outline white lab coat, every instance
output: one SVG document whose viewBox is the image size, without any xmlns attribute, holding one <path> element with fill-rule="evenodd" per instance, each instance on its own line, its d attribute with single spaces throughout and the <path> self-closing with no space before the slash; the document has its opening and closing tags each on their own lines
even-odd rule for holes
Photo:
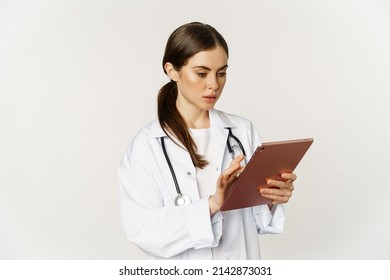
<svg viewBox="0 0 390 280">
<path fill-rule="evenodd" d="M 210 217 L 208 202 L 207 198 L 200 199 L 196 178 L 196 170 L 188 153 L 182 148 L 172 142 L 165 135 L 157 120 L 142 128 L 135 137 L 124 155 L 119 168 L 120 209 L 125 232 L 128 239 L 139 248 L 151 259 L 260 259 L 260 252 L 258 238 L 258 234 L 283 232 L 285 215 L 283 205 L 274 206 L 271 212 L 266 205 L 224 212 L 219 211 Z M 210 146 L 221 160 L 212 181 L 216 182 L 219 175 L 232 161 L 226 145 L 228 131 L 225 127 L 231 127 L 234 135 L 240 139 L 249 158 L 261 141 L 250 121 L 243 118 L 213 109 L 209 111 L 210 123 Z M 173 166 L 182 193 L 189 195 L 192 201 L 190 205 L 182 207 L 174 206 L 174 201 L 177 194 L 172 176 L 162 150 L 160 137 L 165 137 L 166 149 Z"/>
</svg>

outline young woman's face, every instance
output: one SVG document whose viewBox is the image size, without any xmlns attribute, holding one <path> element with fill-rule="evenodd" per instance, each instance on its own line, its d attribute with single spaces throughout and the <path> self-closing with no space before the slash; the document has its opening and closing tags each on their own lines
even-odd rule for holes
<svg viewBox="0 0 390 280">
<path fill-rule="evenodd" d="M 222 47 L 218 46 L 216 48 L 209 50 L 199 52 L 193 56 L 188 60 L 187 64 L 182 67 L 179 72 L 176 72 L 176 81 L 178 89 L 177 106 L 180 111 L 184 110 L 188 112 L 207 111 L 213 108 L 220 96 L 224 87 L 226 81 L 227 61 L 228 59 L 225 51 Z"/>
</svg>

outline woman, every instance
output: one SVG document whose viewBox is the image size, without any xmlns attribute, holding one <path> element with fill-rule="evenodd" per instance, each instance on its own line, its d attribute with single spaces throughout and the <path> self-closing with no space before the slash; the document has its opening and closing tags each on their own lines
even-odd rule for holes
<svg viewBox="0 0 390 280">
<path fill-rule="evenodd" d="M 213 27 L 201 23 L 193 22 L 180 27 L 173 32 L 168 40 L 163 61 L 164 71 L 171 81 L 161 88 L 158 97 L 158 119 L 142 128 L 133 140 L 125 154 L 119 168 L 120 196 L 122 218 L 127 238 L 144 252 L 152 259 L 166 258 L 173 259 L 260 259 L 258 234 L 283 232 L 285 214 L 283 206 L 291 197 L 295 175 L 291 173 L 281 174 L 285 181 L 269 180 L 267 183 L 269 187 L 259 190 L 259 194 L 273 201 L 272 205 L 264 205 L 225 212 L 219 211 L 227 192 L 239 173 L 244 169 L 244 156 L 234 139 L 239 138 L 248 158 L 260 143 L 259 137 L 251 122 L 243 118 L 213 109 L 221 94 L 226 80 L 228 53 L 228 47 L 224 39 Z M 227 143 L 229 132 L 235 136 L 229 138 L 229 149 Z"/>
</svg>

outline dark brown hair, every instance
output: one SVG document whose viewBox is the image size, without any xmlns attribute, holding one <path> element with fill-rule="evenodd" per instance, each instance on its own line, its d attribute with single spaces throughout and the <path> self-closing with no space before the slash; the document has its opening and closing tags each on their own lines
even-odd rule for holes
<svg viewBox="0 0 390 280">
<path fill-rule="evenodd" d="M 193 22 L 181 26 L 174 31 L 168 39 L 162 63 L 165 74 L 166 72 L 164 67 L 167 62 L 171 63 L 177 72 L 187 63 L 190 58 L 200 51 L 209 50 L 219 46 L 223 47 L 228 57 L 228 47 L 226 42 L 220 33 L 216 29 L 209 25 L 197 22 Z M 179 142 L 183 144 L 185 148 L 189 153 L 195 167 L 204 168 L 208 163 L 201 155 L 197 154 L 197 148 L 195 143 L 191 136 L 183 118 L 178 110 L 176 106 L 176 101 L 178 93 L 177 86 L 174 81 L 170 81 L 159 90 L 158 97 L 158 116 L 160 124 L 165 133 L 176 143 L 177 143 L 169 134 L 173 135 Z"/>
</svg>

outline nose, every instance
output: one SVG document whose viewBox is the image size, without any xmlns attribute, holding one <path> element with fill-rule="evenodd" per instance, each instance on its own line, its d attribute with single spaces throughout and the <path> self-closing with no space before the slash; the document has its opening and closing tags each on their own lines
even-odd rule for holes
<svg viewBox="0 0 390 280">
<path fill-rule="evenodd" d="M 213 90 L 211 91 L 216 91 L 219 87 L 217 77 L 213 75 L 210 75 L 210 77 L 208 81 L 208 89 Z"/>
</svg>

